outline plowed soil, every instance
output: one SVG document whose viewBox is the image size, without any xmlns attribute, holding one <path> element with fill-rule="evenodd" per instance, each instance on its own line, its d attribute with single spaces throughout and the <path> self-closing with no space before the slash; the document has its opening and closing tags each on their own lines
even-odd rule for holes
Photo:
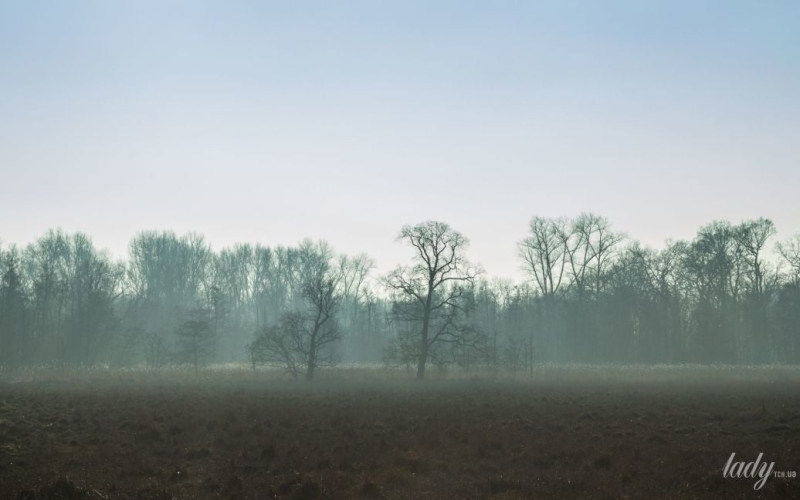
<svg viewBox="0 0 800 500">
<path fill-rule="evenodd" d="M 774 471 L 800 471 L 800 386 L 791 383 L 683 384 L 626 384 L 574 383 L 555 385 L 502 382 L 443 382 L 374 384 L 218 382 L 212 378 L 200 381 L 149 383 L 110 380 L 100 383 L 25 382 L 0 384 L 0 497 L 5 498 L 138 498 L 147 499 L 234 498 L 353 499 L 452 498 L 675 499 L 800 498 L 800 479 L 770 477 L 760 491 L 754 491 L 755 478 L 723 478 L 722 470 L 732 452 L 740 460 L 775 462 Z"/>
</svg>

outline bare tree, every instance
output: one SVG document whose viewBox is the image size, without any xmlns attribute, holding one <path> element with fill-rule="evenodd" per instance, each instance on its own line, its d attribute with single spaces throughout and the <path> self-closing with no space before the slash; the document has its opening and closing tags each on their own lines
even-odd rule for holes
<svg viewBox="0 0 800 500">
<path fill-rule="evenodd" d="M 365 280 L 374 266 L 373 260 L 364 254 L 353 257 L 343 255 L 339 257 L 337 270 L 342 298 L 342 327 L 346 335 L 344 346 L 346 353 L 351 359 L 356 358 L 360 361 L 364 359 L 370 339 L 366 336 L 369 332 L 365 332 L 359 317 L 367 298 L 368 289 L 365 285 Z"/>
<path fill-rule="evenodd" d="M 140 338 L 146 363 L 149 368 L 159 368 L 167 364 L 170 357 L 169 346 L 163 337 L 156 331 L 151 330 L 147 334 L 143 334 Z"/>
<path fill-rule="evenodd" d="M 579 299 L 583 299 L 587 291 L 593 291 L 596 295 L 602 292 L 607 276 L 607 270 L 611 267 L 609 262 L 613 255 L 613 248 L 627 237 L 622 233 L 615 232 L 610 229 L 611 225 L 607 218 L 590 213 L 582 213 L 570 223 L 564 223 L 557 225 L 560 229 L 560 238 L 564 246 L 565 259 L 571 286 L 576 290 Z"/>
<path fill-rule="evenodd" d="M 166 361 L 166 357 L 153 355 L 166 351 L 168 337 L 181 329 L 185 321 L 192 319 L 192 311 L 203 306 L 204 287 L 209 281 L 208 274 L 212 267 L 212 252 L 201 236 L 192 233 L 179 237 L 171 232 L 151 232 L 140 232 L 129 245 L 130 258 L 125 284 L 129 299 L 124 323 L 125 328 L 138 328 L 153 335 L 144 344 L 146 357 L 157 364 Z"/>
<path fill-rule="evenodd" d="M 384 285 L 394 293 L 404 298 L 409 303 L 401 310 L 406 319 L 419 321 L 420 327 L 418 340 L 417 379 L 424 379 L 426 364 L 432 352 L 431 347 L 439 343 L 469 344 L 472 340 L 471 332 L 457 324 L 458 311 L 464 309 L 459 302 L 465 292 L 465 286 L 473 282 L 479 270 L 469 265 L 462 255 L 468 244 L 468 240 L 444 222 L 427 221 L 416 225 L 403 227 L 398 239 L 410 243 L 416 252 L 413 266 L 399 267 L 383 279 Z M 439 320 L 439 327 L 432 332 L 432 320 Z"/>
<path fill-rule="evenodd" d="M 361 254 L 355 257 L 349 257 L 346 255 L 341 255 L 338 260 L 338 271 L 340 278 L 340 285 L 342 289 L 343 299 L 351 298 L 355 300 L 359 300 L 364 292 L 364 282 L 369 273 L 374 267 L 374 262 L 370 257 L 365 254 Z"/>
<path fill-rule="evenodd" d="M 763 218 L 756 220 L 745 222 L 738 228 L 737 239 L 743 250 L 746 262 L 750 268 L 752 290 L 759 297 L 764 295 L 765 289 L 765 263 L 763 259 L 763 255 L 768 239 L 777 233 L 773 221 Z"/>
<path fill-rule="evenodd" d="M 247 346 L 254 371 L 257 364 L 270 364 L 283 366 L 286 372 L 291 375 L 296 381 L 304 362 L 303 355 L 304 348 L 298 325 L 304 322 L 298 313 L 287 313 L 279 323 L 263 327 L 254 342 Z"/>
<path fill-rule="evenodd" d="M 15 368 L 23 362 L 24 343 L 29 324 L 28 318 L 29 314 L 28 298 L 24 288 L 19 270 L 18 253 L 14 247 L 4 256 L 0 247 L 0 368 L 7 366 Z"/>
<path fill-rule="evenodd" d="M 176 331 L 178 338 L 177 350 L 175 354 L 177 362 L 190 363 L 193 365 L 195 373 L 197 373 L 199 364 L 206 362 L 213 352 L 214 334 L 214 330 L 212 325 L 208 318 L 210 312 L 201 308 L 190 312 L 189 318 L 180 325 Z"/>
<path fill-rule="evenodd" d="M 529 368 L 529 364 L 532 357 L 527 354 L 533 350 L 530 344 L 531 339 L 521 335 L 514 335 L 509 338 L 501 353 L 501 363 L 507 370 L 511 372 L 512 376 L 516 376 L 518 371 L 524 372 Z"/>
<path fill-rule="evenodd" d="M 543 296 L 547 297 L 555 294 L 560 288 L 564 275 L 567 252 L 567 241 L 564 237 L 566 222 L 563 218 L 557 219 L 549 219 L 541 217 L 534 217 L 530 222 L 530 235 L 518 244 L 518 252 L 525 265 L 525 271 L 532 276 Z"/>
<path fill-rule="evenodd" d="M 301 368 L 305 370 L 306 380 L 312 380 L 317 368 L 334 365 L 338 360 L 332 345 L 342 338 L 336 317 L 341 301 L 337 275 L 331 271 L 330 264 L 332 253 L 326 243 L 315 244 L 306 241 L 301 247 L 301 258 L 302 268 L 299 272 L 304 281 L 301 292 L 303 303 L 299 310 L 285 314 L 279 323 L 264 327 L 259 331 L 256 341 L 249 346 L 252 363 L 267 363 L 284 365 L 289 373 L 297 380 Z"/>
<path fill-rule="evenodd" d="M 532 277 L 535 284 L 544 299 L 543 324 L 546 335 L 553 337 L 552 333 L 553 329 L 554 299 L 562 284 L 568 260 L 570 264 L 574 264 L 572 258 L 576 248 L 570 248 L 570 239 L 568 235 L 568 221 L 564 218 L 550 219 L 535 216 L 529 223 L 530 235 L 519 243 L 518 248 L 519 255 L 523 261 L 525 270 Z M 532 324 L 528 328 L 528 335 L 527 344 L 531 346 L 528 362 L 532 365 L 534 338 L 534 328 Z"/>
<path fill-rule="evenodd" d="M 294 323 L 293 331 L 297 333 L 304 342 L 297 344 L 305 358 L 306 374 L 307 381 L 313 379 L 316 368 L 334 364 L 337 360 L 335 352 L 331 348 L 333 343 L 339 341 L 342 337 L 335 315 L 340 305 L 340 297 L 338 293 L 336 280 L 326 275 L 316 277 L 304 286 L 303 293 L 310 306 L 304 321 Z"/>
<path fill-rule="evenodd" d="M 777 251 L 789 266 L 791 270 L 792 280 L 796 283 L 800 283 L 800 234 L 796 234 L 791 238 L 784 242 L 777 243 Z"/>
<path fill-rule="evenodd" d="M 593 233 L 587 234 L 586 242 L 590 249 L 593 260 L 595 295 L 599 296 L 604 290 L 608 272 L 607 271 L 610 267 L 610 262 L 614 255 L 615 247 L 626 238 L 625 234 L 612 231 L 610 223 L 607 218 L 589 214 L 586 218 L 589 218 L 594 229 Z"/>
</svg>

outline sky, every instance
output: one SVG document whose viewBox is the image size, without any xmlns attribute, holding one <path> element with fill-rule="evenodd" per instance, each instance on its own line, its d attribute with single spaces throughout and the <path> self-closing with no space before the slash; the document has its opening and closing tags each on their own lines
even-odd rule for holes
<svg viewBox="0 0 800 500">
<path fill-rule="evenodd" d="M 468 258 L 481 264 L 490 276 L 522 278 L 516 247 L 533 215 L 573 217 L 586 210 L 609 217 L 614 228 L 649 246 L 662 247 L 667 239 L 691 239 L 699 227 L 719 218 L 737 222 L 763 216 L 774 220 L 781 239 L 800 232 L 800 2 L 789 0 L 733 1 L 412 1 L 312 2 L 224 1 L 0 1 L 0 242 L 24 245 L 53 228 L 90 233 L 96 245 L 123 259 L 132 235 L 150 228 L 200 232 L 217 249 L 241 242 L 291 246 L 306 237 L 325 239 L 340 253 L 369 253 L 383 273 L 413 256 L 396 238 L 401 226 L 431 219 L 445 221 L 471 239 Z"/>
</svg>

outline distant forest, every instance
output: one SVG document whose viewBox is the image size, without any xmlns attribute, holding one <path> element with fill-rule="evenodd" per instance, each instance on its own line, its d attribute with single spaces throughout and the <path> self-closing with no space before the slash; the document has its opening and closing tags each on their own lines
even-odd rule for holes
<svg viewBox="0 0 800 500">
<path fill-rule="evenodd" d="M 522 374 L 537 363 L 800 363 L 800 235 L 776 243 L 774 223 L 763 218 L 738 224 L 716 221 L 700 229 L 693 240 L 669 242 L 663 249 L 648 249 L 613 229 L 605 217 L 585 213 L 573 219 L 534 217 L 515 254 L 528 279 L 518 283 L 490 278 L 469 261 L 467 238 L 446 224 L 432 221 L 402 228 L 398 243 L 407 245 L 409 262 L 379 277 L 368 255 L 337 255 L 327 243 L 307 240 L 292 248 L 242 244 L 215 252 L 199 234 L 179 236 L 171 232 L 142 232 L 132 239 L 126 261 L 115 261 L 94 246 L 88 235 L 51 231 L 27 247 L 0 246 L 0 365 L 6 369 L 43 365 L 87 367 L 184 364 L 198 368 L 210 363 L 241 362 L 282 366 L 292 377 L 312 378 L 315 370 L 338 363 L 380 363 L 407 368 L 422 378 L 426 365 L 495 368 Z"/>
</svg>

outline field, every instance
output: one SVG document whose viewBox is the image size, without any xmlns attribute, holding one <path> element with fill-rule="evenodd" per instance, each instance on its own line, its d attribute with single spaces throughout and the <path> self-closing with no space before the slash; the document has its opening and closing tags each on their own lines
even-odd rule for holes
<svg viewBox="0 0 800 500">
<path fill-rule="evenodd" d="M 649 370 L 568 367 L 537 370 L 533 380 L 447 375 L 421 383 L 405 380 L 405 375 L 354 371 L 330 372 L 312 384 L 281 381 L 276 374 L 229 370 L 203 371 L 197 378 L 190 372 L 167 371 L 156 373 L 104 370 L 81 373 L 38 371 L 0 378 L 0 489 L 3 498 L 91 499 L 288 498 L 298 499 L 419 498 L 512 498 L 675 499 L 800 498 L 800 479 L 769 477 L 760 491 L 753 490 L 757 478 L 723 478 L 722 470 L 732 452 L 737 460 L 775 462 L 774 471 L 800 471 L 800 385 L 797 370 L 699 368 Z"/>
</svg>

